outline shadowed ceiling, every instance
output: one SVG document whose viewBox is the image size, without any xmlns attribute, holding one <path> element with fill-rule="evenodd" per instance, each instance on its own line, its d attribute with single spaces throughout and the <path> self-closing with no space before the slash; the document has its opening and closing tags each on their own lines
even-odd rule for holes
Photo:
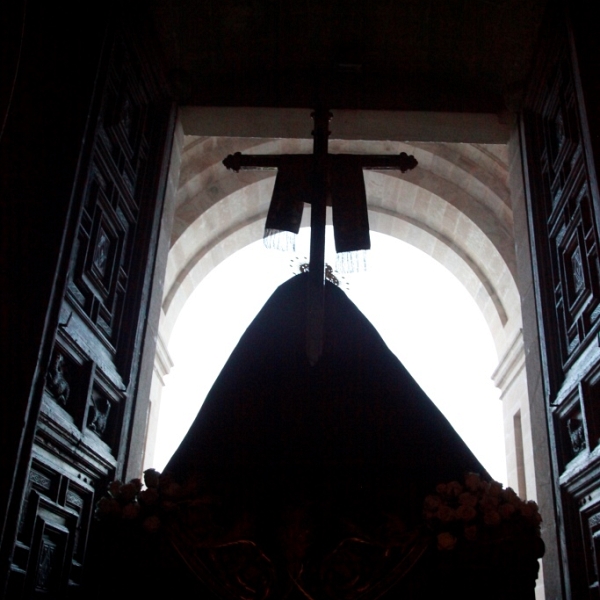
<svg viewBox="0 0 600 600">
<path fill-rule="evenodd" d="M 210 106 L 275 106 L 308 107 L 320 101 L 332 108 L 365 109 L 501 112 L 516 101 L 528 71 L 546 0 L 314 0 L 153 0 L 152 9 L 169 67 L 171 80 L 180 103 Z"/>
</svg>

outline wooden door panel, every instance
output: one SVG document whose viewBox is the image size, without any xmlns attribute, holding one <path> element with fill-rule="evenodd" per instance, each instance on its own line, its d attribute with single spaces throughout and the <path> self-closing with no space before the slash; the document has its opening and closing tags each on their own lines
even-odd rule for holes
<svg viewBox="0 0 600 600">
<path fill-rule="evenodd" d="M 82 162 L 72 202 L 72 213 L 76 218 L 65 287 L 50 360 L 44 378 L 44 385 L 26 486 L 22 493 L 22 503 L 8 582 L 9 597 L 62 597 L 75 595 L 82 583 L 86 548 L 96 492 L 103 493 L 107 481 L 121 476 L 126 466 L 137 387 L 138 361 L 144 334 L 165 183 L 165 165 L 169 158 L 174 112 L 159 66 L 160 62 L 148 46 L 148 40 L 131 25 L 110 31 L 104 61 L 99 71 L 97 95 L 92 104 L 96 111 L 81 158 Z"/>
<path fill-rule="evenodd" d="M 8 597 L 64 597 L 81 584 L 88 531 L 92 516 L 94 492 L 91 478 L 83 475 L 75 469 L 57 470 L 55 457 L 39 449 L 32 462 L 19 525 L 11 572 Z"/>
<path fill-rule="evenodd" d="M 557 515 L 562 552 L 567 596 L 574 598 L 597 598 L 600 584 L 597 554 L 600 539 L 600 411 L 597 400 L 600 389 L 600 348 L 598 342 L 600 327 L 600 269 L 596 176 L 588 155 L 592 151 L 584 135 L 586 122 L 572 38 L 563 15 L 547 27 L 523 113 L 521 138 L 525 158 L 526 186 L 544 376 L 545 396 L 552 449 Z"/>
</svg>

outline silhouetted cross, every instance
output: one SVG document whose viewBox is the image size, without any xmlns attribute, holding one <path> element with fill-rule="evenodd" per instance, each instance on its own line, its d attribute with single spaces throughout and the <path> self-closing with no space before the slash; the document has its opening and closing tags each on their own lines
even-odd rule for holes
<svg viewBox="0 0 600 600">
<path fill-rule="evenodd" d="M 417 160 L 403 152 L 398 155 L 332 155 L 328 153 L 328 124 L 332 115 L 328 110 L 318 109 L 312 113 L 314 122 L 312 155 L 245 155 L 238 152 L 227 157 L 223 162 L 226 167 L 237 172 L 241 169 L 278 169 L 278 178 L 275 185 L 274 200 L 279 186 L 280 193 L 289 195 L 289 203 L 294 204 L 286 222 L 275 228 L 298 232 L 304 202 L 311 203 L 311 230 L 307 327 L 307 354 L 310 362 L 313 366 L 322 355 L 323 335 L 326 207 L 329 201 L 334 204 L 334 233 L 336 237 L 336 249 L 340 252 L 370 248 L 365 188 L 362 169 L 395 170 L 405 172 L 417 166 Z M 355 221 L 355 231 L 343 234 L 336 231 L 336 210 L 340 211 L 345 226 Z M 276 224 L 280 222 L 278 210 L 272 202 L 267 220 Z M 338 193 L 347 197 L 338 201 Z M 344 212 L 353 214 L 349 217 L 344 219 Z"/>
</svg>

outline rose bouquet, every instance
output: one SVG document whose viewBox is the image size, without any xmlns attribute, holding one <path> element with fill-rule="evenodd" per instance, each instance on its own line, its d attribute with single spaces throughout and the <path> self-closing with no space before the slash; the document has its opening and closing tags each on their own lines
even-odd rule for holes
<svg viewBox="0 0 600 600">
<path fill-rule="evenodd" d="M 175 509 L 183 493 L 180 485 L 172 481 L 168 475 L 162 475 L 154 469 L 149 469 L 144 472 L 144 482 L 137 478 L 125 483 L 114 481 L 109 484 L 107 494 L 100 498 L 96 506 L 96 516 L 99 520 L 115 522 L 120 520 L 138 524 L 145 533 L 155 533 L 160 529 L 164 514 Z"/>
<path fill-rule="evenodd" d="M 525 501 L 518 497 L 512 488 L 503 488 L 501 483 L 494 481 L 486 481 L 476 474 L 470 473 L 465 476 L 464 483 L 455 481 L 437 485 L 435 494 L 425 497 L 423 512 L 426 524 L 436 537 L 438 550 L 445 552 L 457 549 L 470 548 L 478 552 L 485 548 L 503 544 L 507 547 L 518 544 L 522 551 L 526 551 L 538 558 L 543 554 L 543 543 L 540 537 L 540 524 L 542 519 L 535 501 Z"/>
</svg>

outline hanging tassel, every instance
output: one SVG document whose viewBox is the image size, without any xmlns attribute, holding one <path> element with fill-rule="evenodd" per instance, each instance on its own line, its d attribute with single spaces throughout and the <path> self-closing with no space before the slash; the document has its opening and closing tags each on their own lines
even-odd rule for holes
<svg viewBox="0 0 600 600">
<path fill-rule="evenodd" d="M 263 242 L 266 248 L 273 250 L 277 250 L 287 252 L 295 252 L 296 234 L 292 232 L 283 230 L 269 228 L 265 228 L 263 238 Z"/>
</svg>

